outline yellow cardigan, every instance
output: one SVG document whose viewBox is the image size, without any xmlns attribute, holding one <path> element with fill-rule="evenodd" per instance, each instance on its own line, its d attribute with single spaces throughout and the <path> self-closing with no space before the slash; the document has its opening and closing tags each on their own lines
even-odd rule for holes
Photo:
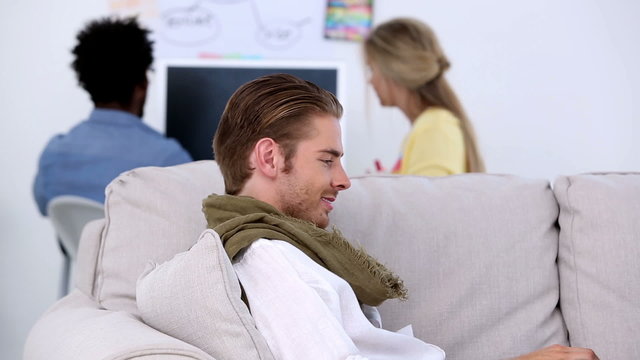
<svg viewBox="0 0 640 360">
<path fill-rule="evenodd" d="M 443 176 L 467 172 L 464 140 L 459 119 L 452 113 L 444 108 L 430 107 L 418 116 L 404 142 L 401 157 L 392 172 L 398 174 L 433 176 Z"/>
</svg>

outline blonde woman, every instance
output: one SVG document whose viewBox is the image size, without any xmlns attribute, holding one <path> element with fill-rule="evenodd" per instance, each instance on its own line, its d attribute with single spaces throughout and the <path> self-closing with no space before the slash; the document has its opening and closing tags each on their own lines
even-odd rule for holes
<svg viewBox="0 0 640 360">
<path fill-rule="evenodd" d="M 412 128 L 404 142 L 401 156 L 392 170 L 393 173 L 432 176 L 442 176 L 467 172 L 484 172 L 485 168 L 477 144 L 472 126 L 455 94 L 445 78 L 445 73 L 450 65 L 433 31 L 423 22 L 408 18 L 397 18 L 381 24 L 374 29 L 364 43 L 364 52 L 366 61 L 371 73 L 369 80 L 376 92 L 383 106 L 395 106 L 402 110 L 411 123 Z"/>
</svg>

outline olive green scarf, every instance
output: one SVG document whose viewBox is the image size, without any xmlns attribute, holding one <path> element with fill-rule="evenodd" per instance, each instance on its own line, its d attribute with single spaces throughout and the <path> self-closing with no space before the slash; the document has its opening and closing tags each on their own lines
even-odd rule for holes
<svg viewBox="0 0 640 360">
<path fill-rule="evenodd" d="M 407 293 L 401 279 L 361 249 L 355 249 L 335 228 L 331 232 L 320 228 L 309 222 L 284 215 L 267 203 L 245 196 L 220 195 L 212 194 L 203 201 L 203 210 L 209 227 L 219 234 L 229 258 L 233 259 L 240 251 L 246 248 L 254 241 L 262 238 L 285 241 L 299 249 L 317 263 L 347 281 L 351 286 L 360 302 L 375 307 L 388 299 L 397 298 L 406 299 Z"/>
</svg>

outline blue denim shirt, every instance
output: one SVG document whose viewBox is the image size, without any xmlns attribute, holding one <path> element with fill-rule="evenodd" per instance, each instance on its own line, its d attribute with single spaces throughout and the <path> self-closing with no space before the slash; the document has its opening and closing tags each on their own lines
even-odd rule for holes
<svg viewBox="0 0 640 360">
<path fill-rule="evenodd" d="M 60 195 L 75 195 L 95 200 L 104 203 L 106 185 L 124 171 L 143 166 L 169 166 L 189 162 L 193 160 L 177 141 L 168 138 L 143 123 L 139 117 L 124 111 L 104 109 L 94 109 L 87 120 L 73 127 L 67 134 L 54 136 L 49 142 L 41 155 L 33 189 L 36 202 L 41 213 L 45 215 L 48 202 L 53 198 Z"/>
</svg>

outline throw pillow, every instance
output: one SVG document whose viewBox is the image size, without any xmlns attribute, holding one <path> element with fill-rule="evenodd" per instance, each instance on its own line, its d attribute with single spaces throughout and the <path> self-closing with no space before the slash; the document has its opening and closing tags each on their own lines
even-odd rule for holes
<svg viewBox="0 0 640 360">
<path fill-rule="evenodd" d="M 213 230 L 207 229 L 201 235 L 197 243 L 188 251 L 180 253 L 161 265 L 151 264 L 139 278 L 136 290 L 138 308 L 143 319 L 146 323 L 162 332 L 198 347 L 217 359 L 272 360 L 273 357 L 264 339 L 257 330 L 254 322 L 246 306 L 241 299 L 241 290 L 230 261 L 224 251 L 219 237 Z"/>
</svg>

